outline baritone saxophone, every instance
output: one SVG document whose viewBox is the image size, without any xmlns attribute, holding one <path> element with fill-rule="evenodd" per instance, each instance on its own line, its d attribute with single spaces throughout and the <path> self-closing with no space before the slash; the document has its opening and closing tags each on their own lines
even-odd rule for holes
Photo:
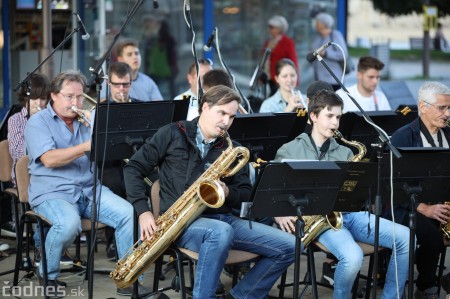
<svg viewBox="0 0 450 299">
<path fill-rule="evenodd" d="M 156 260 L 183 231 L 192 222 L 208 207 L 214 208 L 218 208 L 223 205 L 225 197 L 224 192 L 218 181 L 221 178 L 232 176 L 238 172 L 249 160 L 249 150 L 243 146 L 233 147 L 230 138 L 226 136 L 228 147 L 218 158 L 182 195 L 165 213 L 156 220 L 157 229 L 151 237 L 138 245 L 139 242 L 133 245 L 125 255 L 117 262 L 116 267 L 110 274 L 110 278 L 112 278 L 118 288 L 126 288 L 136 281 L 141 274 Z"/>
</svg>

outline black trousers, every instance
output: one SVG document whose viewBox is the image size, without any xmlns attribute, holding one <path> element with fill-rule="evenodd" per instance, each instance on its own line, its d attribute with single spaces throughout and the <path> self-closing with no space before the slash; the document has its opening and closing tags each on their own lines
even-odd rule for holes
<svg viewBox="0 0 450 299">
<path fill-rule="evenodd" d="M 422 291 L 426 289 L 437 285 L 437 277 L 436 273 L 438 265 L 439 257 L 444 248 L 443 236 L 439 230 L 439 222 L 433 219 L 427 217 L 419 213 L 416 213 L 416 235 L 418 247 L 415 252 L 415 258 L 418 275 L 416 283 L 417 288 Z M 408 226 L 408 217 L 405 217 L 404 225 Z"/>
</svg>

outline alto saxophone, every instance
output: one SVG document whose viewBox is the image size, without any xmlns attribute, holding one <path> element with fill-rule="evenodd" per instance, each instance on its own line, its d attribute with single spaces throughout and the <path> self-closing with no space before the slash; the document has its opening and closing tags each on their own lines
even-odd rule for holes
<svg viewBox="0 0 450 299">
<path fill-rule="evenodd" d="M 156 220 L 157 229 L 150 239 L 145 240 L 140 244 L 137 243 L 132 246 L 122 259 L 118 261 L 115 269 L 109 274 L 118 288 L 125 288 L 131 285 L 169 246 L 183 231 L 192 222 L 208 207 L 217 208 L 221 206 L 224 202 L 224 192 L 218 181 L 221 178 L 231 176 L 235 174 L 248 162 L 249 156 L 249 150 L 243 146 L 233 147 L 230 138 L 226 137 L 228 147 L 219 157 L 181 196 L 165 213 Z"/>
<path fill-rule="evenodd" d="M 305 222 L 304 228 L 305 230 L 305 234 L 302 240 L 304 247 L 307 247 L 311 241 L 312 241 L 325 231 L 329 229 L 339 230 L 343 224 L 343 218 L 341 212 L 332 212 L 327 215 L 322 215 L 304 216 L 302 217 Z M 343 136 L 338 130 L 334 130 L 334 137 L 349 145 L 355 146 L 359 152 L 347 161 L 358 162 L 362 160 L 365 155 L 367 151 L 365 146 L 361 143 L 356 141 L 349 141 L 343 138 Z"/>
</svg>

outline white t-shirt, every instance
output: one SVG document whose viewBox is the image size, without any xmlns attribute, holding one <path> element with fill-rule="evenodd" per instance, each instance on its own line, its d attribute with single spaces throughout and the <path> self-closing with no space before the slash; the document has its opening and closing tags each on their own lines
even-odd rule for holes
<svg viewBox="0 0 450 299">
<path fill-rule="evenodd" d="M 381 111 L 392 110 L 392 109 L 384 93 L 379 90 L 375 90 L 374 94 L 368 97 L 361 95 L 358 90 L 356 84 L 347 88 L 350 94 L 358 103 L 365 111 Z M 340 89 L 336 92 L 342 99 L 344 103 L 344 107 L 343 112 L 360 111 L 357 107 L 353 102 L 348 96 L 344 90 Z M 378 110 L 376 107 L 377 104 Z"/>
</svg>

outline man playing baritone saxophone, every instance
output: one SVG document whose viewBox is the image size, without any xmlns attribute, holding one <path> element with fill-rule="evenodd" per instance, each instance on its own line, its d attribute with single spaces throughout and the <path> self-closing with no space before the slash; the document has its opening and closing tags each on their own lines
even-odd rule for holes
<svg viewBox="0 0 450 299">
<path fill-rule="evenodd" d="M 151 139 L 147 139 L 145 143 L 124 168 L 124 174 L 128 198 L 136 209 L 139 219 L 141 240 L 149 238 L 156 230 L 155 220 L 147 201 L 145 182 L 141 179 L 152 172 L 155 167 L 159 167 L 161 214 L 175 203 L 190 186 L 227 148 L 227 143 L 223 135 L 231 125 L 237 113 L 240 100 L 239 95 L 230 88 L 220 85 L 209 88 L 202 97 L 199 107 L 200 116 L 190 121 L 182 121 L 164 126 Z M 273 227 L 258 223 L 252 223 L 252 230 L 247 221 L 232 215 L 232 208 L 240 208 L 242 202 L 248 200 L 251 190 L 247 166 L 243 167 L 233 176 L 222 179 L 220 183 L 225 193 L 225 202 L 222 207 L 215 209 L 208 208 L 201 216 L 193 221 L 175 241 L 177 245 L 199 253 L 199 258 L 195 272 L 194 298 L 216 298 L 215 294 L 219 279 L 230 249 L 236 249 L 255 253 L 260 255 L 258 262 L 229 293 L 227 298 L 265 298 L 275 282 L 294 260 L 295 252 L 295 239 L 293 235 L 284 233 Z"/>
<path fill-rule="evenodd" d="M 80 123 L 77 119 L 77 114 L 72 107 L 82 108 L 83 94 L 85 87 L 85 78 L 77 71 L 68 70 L 57 75 L 52 81 L 50 90 L 51 100 L 45 109 L 28 120 L 25 130 L 25 139 L 30 160 L 29 165 L 30 178 L 29 193 L 29 202 L 34 211 L 48 219 L 52 224 L 45 240 L 49 285 L 56 292 L 50 295 L 54 298 L 61 297 L 65 292 L 60 292 L 62 284 L 58 279 L 60 270 L 60 258 L 63 251 L 72 244 L 77 235 L 81 233 L 81 218 L 89 219 L 91 215 L 94 182 L 90 159 L 85 153 L 91 150 L 91 129 Z M 98 221 L 115 228 L 118 254 L 120 258 L 133 245 L 133 208 L 131 204 L 116 195 L 109 189 L 103 186 L 96 180 L 97 189 Z M 39 272 L 42 278 L 42 263 L 40 263 Z M 123 295 L 126 290 L 119 290 Z M 126 294 L 131 294 L 130 289 Z"/>
<path fill-rule="evenodd" d="M 447 121 L 450 116 L 450 88 L 443 84 L 438 82 L 426 82 L 420 87 L 418 95 L 418 109 L 419 117 L 412 122 L 394 132 L 391 139 L 392 145 L 400 147 L 440 147 L 449 148 L 450 140 L 450 128 L 447 127 Z M 415 253 L 415 257 L 418 274 L 416 282 L 417 289 L 416 294 L 416 298 L 438 298 L 438 283 L 436 275 L 436 270 L 440 254 L 444 248 L 443 237 L 439 230 L 439 223 L 447 223 L 450 219 L 450 206 L 443 204 L 435 204 L 429 205 L 425 203 L 419 203 L 416 208 L 416 233 L 417 241 L 419 246 Z M 395 220 L 406 225 L 408 221 L 409 204 L 395 206 Z M 442 286 L 448 294 L 450 291 L 450 273 L 442 277 Z"/>
<path fill-rule="evenodd" d="M 292 141 L 282 146 L 278 151 L 275 159 L 279 161 L 283 159 L 299 159 L 333 161 L 346 161 L 352 157 L 352 151 L 346 147 L 338 144 L 333 138 L 334 130 L 338 129 L 340 118 L 342 114 L 343 102 L 341 98 L 332 91 L 321 90 L 311 100 L 308 107 L 309 115 L 312 126 L 311 134 L 302 133 Z M 353 283 L 361 267 L 363 260 L 363 252 L 356 242 L 361 242 L 374 245 L 375 221 L 375 215 L 362 211 L 361 212 L 343 213 L 343 227 L 339 230 L 329 229 L 318 237 L 318 241 L 324 245 L 338 260 L 334 276 L 334 292 L 333 297 L 337 299 L 344 298 L 349 298 Z M 395 224 L 395 233 L 399 295 L 402 295 L 408 274 L 409 242 L 409 229 L 403 225 Z M 396 275 L 393 254 L 389 264 L 382 298 L 397 298 Z M 394 231 L 392 222 L 385 219 L 380 219 L 379 236 L 379 244 L 383 247 L 393 249 L 394 245 L 393 237 Z M 283 231 L 294 232 L 296 217 L 275 217 L 275 221 Z M 370 225 L 370 231 L 368 227 L 368 221 Z"/>
</svg>

